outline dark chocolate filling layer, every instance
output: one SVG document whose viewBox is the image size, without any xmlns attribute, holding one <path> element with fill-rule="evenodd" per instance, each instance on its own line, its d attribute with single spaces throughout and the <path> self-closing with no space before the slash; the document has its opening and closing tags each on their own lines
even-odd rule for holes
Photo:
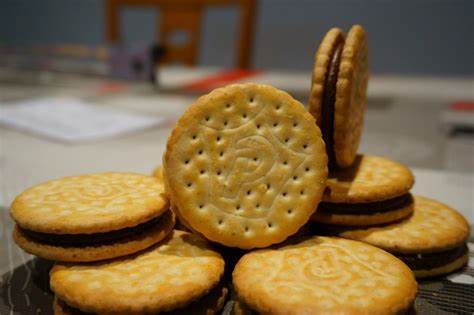
<svg viewBox="0 0 474 315">
<path fill-rule="evenodd" d="M 321 202 L 318 209 L 318 213 L 329 214 L 335 214 L 356 215 L 367 214 L 380 213 L 387 212 L 400 209 L 408 205 L 413 202 L 412 194 L 404 194 L 404 195 L 390 199 L 382 201 L 369 203 L 359 203 L 355 204 L 343 203 L 337 203 Z"/>
<path fill-rule="evenodd" d="M 222 290 L 225 285 L 222 280 L 218 284 L 218 285 L 211 289 L 209 293 L 199 299 L 184 307 L 173 310 L 159 313 L 165 315 L 192 314 L 198 312 L 198 314 L 204 314 L 204 309 L 201 311 L 198 306 L 206 307 L 222 294 Z M 80 315 L 95 314 L 93 313 L 87 313 L 80 310 L 76 308 L 70 306 L 62 300 L 58 298 L 57 301 L 61 308 L 69 314 L 74 315 Z M 216 310 L 217 314 L 220 310 Z M 228 297 L 227 295 L 226 301 Z"/>
<path fill-rule="evenodd" d="M 21 232 L 35 241 L 47 244 L 61 246 L 76 246 L 74 247 L 113 243 L 117 241 L 143 232 L 155 226 L 160 220 L 161 216 L 135 226 L 109 232 L 89 234 L 54 234 L 38 232 L 20 228 Z"/>
<path fill-rule="evenodd" d="M 343 44 L 341 41 L 336 47 L 331 59 L 324 85 L 321 118 L 321 129 L 326 146 L 326 150 L 328 157 L 329 165 L 330 169 L 335 167 L 334 136 L 334 117 L 336 93 L 336 88 L 339 68 Z"/>
<path fill-rule="evenodd" d="M 449 250 L 436 253 L 422 254 L 395 254 L 400 259 L 413 270 L 424 270 L 431 269 L 444 266 L 452 262 L 461 257 L 467 253 L 468 249 L 466 244 L 462 244 L 462 245 Z"/>
</svg>

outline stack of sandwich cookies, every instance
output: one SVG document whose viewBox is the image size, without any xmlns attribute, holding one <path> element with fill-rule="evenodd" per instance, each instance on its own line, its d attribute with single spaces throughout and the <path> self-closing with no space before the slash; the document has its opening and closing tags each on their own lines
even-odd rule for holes
<svg viewBox="0 0 474 315">
<path fill-rule="evenodd" d="M 194 234 L 178 231 L 174 231 L 166 240 L 138 254 L 105 262 L 90 264 L 73 265 L 57 263 L 50 272 L 50 286 L 56 296 L 55 307 L 55 314 L 78 314 L 85 313 L 108 314 L 136 314 L 169 312 L 173 314 L 215 314 L 222 309 L 227 293 L 227 288 L 223 286 L 221 280 L 224 270 L 224 261 L 218 253 L 211 249 L 206 241 Z"/>
<path fill-rule="evenodd" d="M 417 284 L 410 269 L 401 261 L 385 251 L 363 243 L 340 238 L 314 237 L 309 239 L 275 249 L 258 250 L 247 254 L 240 259 L 233 273 L 233 284 L 239 299 L 238 312 L 245 314 L 245 309 L 259 313 L 270 314 L 401 314 L 412 309 L 417 291 Z"/>
<path fill-rule="evenodd" d="M 29 188 L 16 198 L 11 207 L 11 215 L 16 223 L 13 236 L 17 244 L 26 251 L 42 258 L 59 261 L 78 262 L 96 261 L 131 254 L 149 247 L 163 239 L 170 233 L 174 225 L 174 215 L 169 209 L 168 201 L 165 196 L 163 183 L 152 177 L 130 173 L 103 173 L 70 177 L 54 180 Z"/>
<path fill-rule="evenodd" d="M 395 223 L 378 227 L 353 229 L 339 232 L 340 236 L 368 243 L 386 250 L 395 255 L 407 264 L 414 272 L 417 278 L 429 277 L 449 273 L 464 266 L 468 260 L 468 250 L 466 244 L 469 234 L 469 225 L 461 215 L 451 208 L 434 200 L 418 196 L 414 196 L 414 214 L 405 220 Z"/>
<path fill-rule="evenodd" d="M 329 31 L 322 41 L 315 55 L 313 68 L 311 90 L 308 105 L 310 113 L 314 116 L 321 129 L 326 146 L 330 168 L 349 167 L 355 160 L 363 127 L 368 77 L 368 47 L 364 29 L 360 25 L 355 25 L 350 30 L 345 40 L 341 29 L 334 28 Z"/>
<path fill-rule="evenodd" d="M 163 168 L 168 196 L 181 222 L 187 227 L 211 240 L 227 246 L 247 249 L 266 246 L 283 241 L 306 223 L 316 208 L 322 196 L 327 175 L 327 159 L 323 140 L 313 117 L 304 109 L 303 105 L 286 93 L 269 86 L 254 84 L 237 84 L 218 89 L 198 99 L 181 117 L 168 140 L 167 147 L 163 160 Z"/>
<path fill-rule="evenodd" d="M 413 211 L 413 199 L 409 192 L 414 183 L 414 178 L 410 170 L 402 164 L 381 157 L 366 155 L 358 155 L 354 163 L 348 168 L 335 170 L 328 177 L 326 190 L 317 212 L 313 215 L 312 219 L 317 222 L 334 225 L 351 226 L 364 226 L 381 224 L 393 222 L 408 217 Z"/>
</svg>

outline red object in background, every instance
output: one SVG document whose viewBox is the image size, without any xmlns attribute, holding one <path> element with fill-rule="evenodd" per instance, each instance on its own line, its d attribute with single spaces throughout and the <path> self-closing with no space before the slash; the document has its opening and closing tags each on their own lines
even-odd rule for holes
<svg viewBox="0 0 474 315">
<path fill-rule="evenodd" d="M 248 78 L 256 75 L 262 72 L 258 70 L 251 70 L 235 69 L 233 70 L 226 70 L 188 84 L 184 85 L 183 89 L 186 91 L 195 92 L 203 92 L 207 91 Z"/>
<path fill-rule="evenodd" d="M 466 101 L 459 101 L 451 104 L 450 107 L 453 111 L 459 111 L 470 112 L 474 112 L 474 102 Z"/>
<path fill-rule="evenodd" d="M 124 92 L 128 90 L 128 85 L 126 84 L 115 82 L 106 81 L 106 82 L 101 83 L 99 87 L 98 88 L 99 93 L 103 94 L 114 93 L 119 93 Z"/>
</svg>

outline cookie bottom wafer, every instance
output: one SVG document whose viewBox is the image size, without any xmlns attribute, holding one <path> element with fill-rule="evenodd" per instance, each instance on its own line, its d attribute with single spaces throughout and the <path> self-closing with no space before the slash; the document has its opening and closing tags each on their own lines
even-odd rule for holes
<svg viewBox="0 0 474 315">
<path fill-rule="evenodd" d="M 15 228 L 13 232 L 13 237 L 16 243 L 23 249 L 29 253 L 48 260 L 71 262 L 87 262 L 103 260 L 123 256 L 134 253 L 149 247 L 165 238 L 171 231 L 175 223 L 175 215 L 170 211 L 162 215 L 155 225 L 139 233 L 117 242 L 101 244 L 96 244 L 92 246 L 57 246 L 37 241 L 29 237 L 17 226 Z"/>
</svg>

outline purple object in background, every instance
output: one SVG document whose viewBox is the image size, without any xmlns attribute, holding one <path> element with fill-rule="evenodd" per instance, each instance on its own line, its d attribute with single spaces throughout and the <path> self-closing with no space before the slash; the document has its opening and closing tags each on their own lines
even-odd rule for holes
<svg viewBox="0 0 474 315">
<path fill-rule="evenodd" d="M 154 63 L 151 58 L 150 47 L 148 46 L 137 46 L 133 47 L 119 46 L 109 46 L 109 74 L 111 77 L 124 79 L 145 81 L 150 80 L 150 76 L 153 71 Z"/>
</svg>

